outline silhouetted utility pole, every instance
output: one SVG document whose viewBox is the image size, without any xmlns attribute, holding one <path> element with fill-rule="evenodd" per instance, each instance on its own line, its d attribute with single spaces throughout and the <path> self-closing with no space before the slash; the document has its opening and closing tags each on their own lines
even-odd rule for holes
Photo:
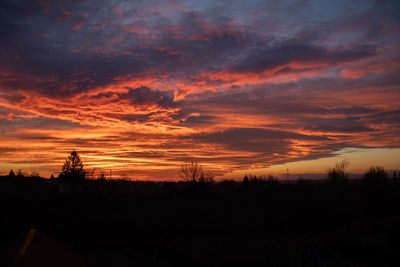
<svg viewBox="0 0 400 267">
<path fill-rule="evenodd" d="M 110 169 L 110 181 L 112 177 L 112 169 Z"/>
</svg>

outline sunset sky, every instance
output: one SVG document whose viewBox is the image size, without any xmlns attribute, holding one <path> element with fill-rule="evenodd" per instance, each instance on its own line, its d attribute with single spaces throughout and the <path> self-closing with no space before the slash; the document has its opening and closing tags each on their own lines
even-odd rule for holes
<svg viewBox="0 0 400 267">
<path fill-rule="evenodd" d="M 324 174 L 326 169 L 344 158 L 350 159 L 349 172 L 362 173 L 374 164 L 391 170 L 400 168 L 400 1 L 323 1 L 319 0 L 289 1 L 104 1 L 100 0 L 70 1 L 0 1 L 0 174 L 6 174 L 11 168 L 37 172 L 46 177 L 60 171 L 65 159 L 72 150 L 78 151 L 86 168 L 95 168 L 99 171 L 112 169 L 114 177 L 128 177 L 136 179 L 178 179 L 178 168 L 183 161 L 196 160 L 219 178 L 242 178 L 244 173 L 281 175 L 288 169 L 291 174 Z"/>
</svg>

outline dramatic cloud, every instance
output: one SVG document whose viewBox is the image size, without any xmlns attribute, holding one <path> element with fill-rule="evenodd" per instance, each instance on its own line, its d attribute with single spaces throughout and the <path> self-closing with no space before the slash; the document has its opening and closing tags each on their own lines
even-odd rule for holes
<svg viewBox="0 0 400 267">
<path fill-rule="evenodd" d="M 358 2 L 332 1 L 235 1 L 231 2 L 197 1 L 166 2 L 162 1 L 66 1 L 5 1 L 0 8 L 0 172 L 19 167 L 42 171 L 45 175 L 58 171 L 66 154 L 74 148 L 80 152 L 87 166 L 102 169 L 113 168 L 116 176 L 126 174 L 136 178 L 177 178 L 177 169 L 182 162 L 193 159 L 200 161 L 208 169 L 220 175 L 236 170 L 265 167 L 281 163 L 330 156 L 332 152 L 348 147 L 400 147 L 400 37 L 399 4 L 395 1 L 364 1 Z"/>
</svg>

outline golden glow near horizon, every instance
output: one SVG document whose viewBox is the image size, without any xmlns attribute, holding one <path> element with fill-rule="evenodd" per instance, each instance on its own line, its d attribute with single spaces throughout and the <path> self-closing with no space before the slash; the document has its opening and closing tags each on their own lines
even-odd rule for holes
<svg viewBox="0 0 400 267">
<path fill-rule="evenodd" d="M 388 148 L 375 149 L 352 148 L 348 148 L 332 153 L 334 155 L 313 160 L 303 160 L 274 165 L 266 168 L 241 170 L 226 174 L 222 177 L 226 179 L 238 179 L 243 178 L 245 174 L 260 175 L 265 175 L 270 174 L 276 176 L 281 179 L 287 179 L 287 172 L 289 169 L 289 174 L 292 179 L 298 179 L 300 176 L 304 178 L 326 178 L 327 174 L 327 169 L 334 167 L 336 163 L 346 159 L 351 163 L 346 170 L 346 172 L 350 173 L 350 178 L 358 178 L 371 167 L 378 166 L 383 166 L 387 171 L 399 170 L 400 149 Z"/>
</svg>

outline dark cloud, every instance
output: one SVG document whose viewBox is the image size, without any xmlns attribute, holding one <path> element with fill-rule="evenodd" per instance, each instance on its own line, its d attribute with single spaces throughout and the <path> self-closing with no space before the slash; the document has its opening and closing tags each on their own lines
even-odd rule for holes
<svg viewBox="0 0 400 267">
<path fill-rule="evenodd" d="M 264 36 L 257 33 L 246 31 L 234 23 L 233 18 L 218 15 L 214 12 L 203 13 L 199 11 L 190 11 L 178 13 L 176 19 L 168 18 L 158 13 L 149 17 L 138 12 L 143 4 L 136 3 L 124 4 L 123 14 L 137 14 L 138 18 L 128 19 L 112 11 L 119 2 L 113 3 L 106 1 L 94 4 L 90 1 L 74 2 L 62 1 L 43 5 L 30 3 L 6 4 L 0 7 L 4 16 L 0 19 L 2 35 L 0 56 L 9 72 L 28 75 L 2 82 L 11 90 L 17 87 L 21 89 L 39 91 L 43 93 L 63 95 L 74 94 L 96 87 L 112 84 L 115 79 L 122 76 L 141 77 L 150 73 L 152 77 L 165 75 L 177 79 L 191 79 L 192 74 L 228 69 L 234 72 L 257 72 L 283 66 L 291 62 L 335 64 L 354 61 L 376 54 L 376 47 L 369 45 L 359 45 L 348 48 L 334 47 L 328 48 L 308 42 L 300 41 L 296 38 L 282 41 L 272 35 Z M 71 27 L 83 23 L 81 28 L 71 31 Z"/>
<path fill-rule="evenodd" d="M 368 116 L 365 117 L 364 120 L 369 123 L 376 124 L 392 124 L 398 126 L 397 128 L 400 128 L 400 110 L 393 110 L 391 111 L 382 111 L 372 115 Z"/>
<path fill-rule="evenodd" d="M 276 84 L 265 84 L 229 91 L 205 92 L 188 96 L 185 101 L 186 105 L 192 107 L 194 112 L 198 112 L 203 116 L 208 115 L 212 116 L 209 110 L 223 109 L 230 110 L 243 114 L 262 115 L 266 115 L 282 117 L 289 119 L 300 120 L 308 116 L 315 118 L 319 117 L 323 120 L 325 116 L 341 115 L 347 117 L 353 117 L 353 121 L 358 119 L 362 116 L 371 115 L 381 111 L 375 107 L 364 106 L 360 103 L 355 103 L 350 107 L 342 107 L 339 105 L 324 105 L 320 103 L 321 98 L 326 94 L 344 91 L 350 92 L 366 86 L 366 84 L 384 86 L 384 84 L 376 80 L 362 81 L 353 81 L 343 82 L 336 79 L 329 79 L 324 78 Z M 386 81 L 389 88 L 397 81 Z M 343 119 L 343 123 L 348 122 Z"/>
<path fill-rule="evenodd" d="M 150 105 L 154 104 L 160 106 L 166 107 L 170 107 L 177 106 L 177 103 L 173 101 L 173 94 L 169 94 L 166 92 L 153 91 L 147 87 L 141 87 L 134 89 L 130 88 L 127 93 L 122 93 L 118 94 L 120 99 L 129 99 L 133 105 L 139 105 L 143 104 Z"/>
<path fill-rule="evenodd" d="M 39 117 L 27 118 L 26 115 L 13 114 L 10 119 L 0 119 L 0 127 L 1 131 L 4 134 L 13 136 L 14 134 L 13 129 L 45 129 L 62 130 L 74 128 L 85 128 L 85 126 L 79 125 L 81 124 L 65 120 L 47 118 L 43 117 Z"/>
<path fill-rule="evenodd" d="M 315 118 L 309 120 L 305 120 L 303 123 L 304 127 L 311 130 L 316 131 L 328 132 L 347 133 L 373 132 L 375 130 L 370 128 L 365 124 L 361 120 L 361 118 L 348 117 L 344 119 L 337 119 L 323 118 L 319 119 Z"/>
<path fill-rule="evenodd" d="M 302 64 L 307 63 L 316 63 L 334 65 L 339 63 L 355 61 L 367 57 L 372 56 L 376 54 L 376 48 L 369 46 L 361 46 L 353 47 L 350 49 L 342 49 L 338 48 L 331 50 L 321 46 L 317 46 L 310 44 L 304 44 L 300 43 L 296 40 L 291 40 L 272 44 L 264 43 L 257 46 L 249 51 L 247 56 L 240 62 L 234 65 L 231 69 L 234 72 L 259 72 L 285 66 L 287 63 L 298 63 Z"/>
<path fill-rule="evenodd" d="M 198 114 L 187 117 L 187 119 L 183 121 L 181 121 L 181 124 L 187 126 L 200 126 L 205 124 L 209 124 L 216 120 L 217 118 L 216 116 L 206 115 L 196 115 Z"/>
<path fill-rule="evenodd" d="M 281 153 L 288 150 L 291 143 L 290 139 L 305 140 L 327 141 L 327 137 L 317 136 L 310 136 L 298 134 L 291 132 L 257 128 L 234 128 L 216 132 L 197 134 L 184 137 L 186 138 L 203 142 L 226 146 L 228 149 L 236 151 L 246 151 L 267 153 L 271 155 L 274 153 Z"/>
<path fill-rule="evenodd" d="M 11 103 L 14 103 L 19 102 L 25 99 L 26 98 L 25 96 L 18 93 L 15 94 L 5 95 L 2 97 Z"/>
</svg>

